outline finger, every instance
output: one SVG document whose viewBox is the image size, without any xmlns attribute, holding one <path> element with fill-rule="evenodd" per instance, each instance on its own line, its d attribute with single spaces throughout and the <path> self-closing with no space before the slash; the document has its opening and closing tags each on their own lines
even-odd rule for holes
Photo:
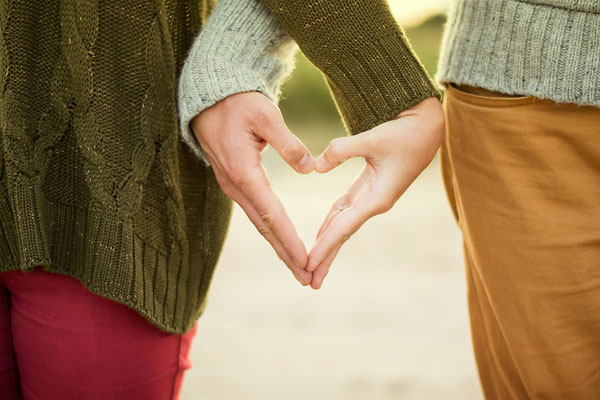
<svg viewBox="0 0 600 400">
<path fill-rule="evenodd" d="M 317 241 L 322 234 L 326 229 L 326 228 L 332 220 L 334 218 L 346 208 L 347 208 L 346 204 L 348 204 L 347 195 L 344 195 L 337 200 L 336 200 L 328 212 L 328 213 L 317 234 Z"/>
<path fill-rule="evenodd" d="M 297 260 L 283 244 L 277 235 L 272 232 L 270 227 L 265 222 L 250 200 L 238 186 L 234 185 L 222 170 L 218 164 L 214 164 L 213 167 L 218 181 L 222 188 L 227 188 L 227 193 L 243 210 L 257 229 L 271 245 L 279 257 L 294 274 L 300 283 L 307 285 L 311 279 L 311 274 L 303 270 L 307 261 L 306 250 L 301 240 L 297 238 L 303 251 L 300 255 L 300 261 Z M 294 229 L 290 222 L 291 228 Z"/>
<path fill-rule="evenodd" d="M 357 196 L 368 187 L 367 185 L 370 178 L 368 167 L 366 165 L 351 185 L 346 194 L 342 196 L 334 203 L 317 234 L 317 240 L 319 239 L 323 232 L 325 232 L 333 219 L 341 212 L 351 204 L 352 204 Z"/>
<path fill-rule="evenodd" d="M 349 198 L 348 194 L 345 194 L 337 200 L 333 204 L 324 220 L 317 233 L 316 240 L 319 240 L 322 235 L 327 229 L 332 221 L 349 206 L 352 202 Z"/>
<path fill-rule="evenodd" d="M 304 286 L 308 285 L 311 281 L 312 277 L 310 272 L 297 265 L 297 263 L 290 254 L 282 243 L 264 223 L 259 214 L 254 208 L 249 201 L 248 201 L 243 208 L 250 219 L 256 227 L 271 245 L 280 258 L 286 265 L 294 275 L 299 282 Z"/>
<path fill-rule="evenodd" d="M 338 215 L 331 223 L 327 230 L 322 235 L 310 252 L 307 270 L 313 271 L 335 250 L 336 246 L 340 246 L 364 224 L 368 219 L 377 214 L 371 205 L 370 196 L 366 196 L 359 199 L 354 205 Z"/>
<path fill-rule="evenodd" d="M 240 191 L 236 201 L 244 211 L 256 228 L 271 245 L 279 257 L 286 265 L 294 275 L 297 280 L 304 286 L 308 285 L 312 280 L 312 276 L 311 272 L 307 271 L 302 267 L 298 266 L 297 262 L 278 238 L 265 223 L 250 201 Z"/>
<path fill-rule="evenodd" d="M 365 132 L 357 135 L 333 139 L 324 152 L 317 158 L 315 168 L 318 173 L 325 173 L 338 166 L 350 158 L 362 156 L 367 157 L 367 152 L 368 136 Z"/>
<path fill-rule="evenodd" d="M 330 270 L 333 261 L 341 248 L 341 245 L 335 249 L 331 253 L 326 260 L 321 263 L 315 270 L 312 276 L 312 280 L 310 284 L 312 288 L 316 290 L 320 289 L 325 278 L 328 274 Z"/>
<path fill-rule="evenodd" d="M 275 108 L 275 110 L 270 111 L 261 118 L 259 123 L 254 125 L 253 133 L 262 138 L 271 145 L 290 166 L 300 173 L 306 174 L 314 171 L 315 162 L 309 150 L 288 128 L 279 110 Z"/>
<path fill-rule="evenodd" d="M 303 242 L 300 239 L 292 222 L 278 197 L 271 188 L 265 173 L 264 169 L 260 168 L 251 172 L 245 183 L 239 188 L 251 204 L 265 225 L 284 247 L 291 256 L 294 261 L 294 267 L 301 269 L 305 269 L 307 262 L 307 252 Z"/>
</svg>

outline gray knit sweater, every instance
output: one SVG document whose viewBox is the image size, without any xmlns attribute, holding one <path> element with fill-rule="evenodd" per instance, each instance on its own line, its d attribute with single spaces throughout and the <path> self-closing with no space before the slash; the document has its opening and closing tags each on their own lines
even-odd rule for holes
<svg viewBox="0 0 600 400">
<path fill-rule="evenodd" d="M 178 106 L 182 140 L 193 150 L 195 154 L 209 164 L 191 128 L 190 123 L 194 116 L 223 99 L 233 94 L 251 91 L 258 91 L 265 94 L 272 102 L 277 103 L 281 84 L 293 69 L 297 45 L 285 31 L 275 16 L 257 0 L 220 0 L 188 54 L 180 75 L 178 86 Z"/>
<path fill-rule="evenodd" d="M 449 83 L 466 84 L 510 94 L 533 95 L 537 97 L 556 101 L 596 106 L 600 107 L 600 0 L 453 0 L 444 37 L 438 73 L 436 79 L 442 85 Z"/>
</svg>

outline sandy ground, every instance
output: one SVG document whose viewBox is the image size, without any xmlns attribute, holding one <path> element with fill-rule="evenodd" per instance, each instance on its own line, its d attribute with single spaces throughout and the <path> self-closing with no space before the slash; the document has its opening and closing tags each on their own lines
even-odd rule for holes
<svg viewBox="0 0 600 400">
<path fill-rule="evenodd" d="M 239 400 L 310 399 L 320 400 L 455 399 L 461 400 L 482 399 L 470 343 L 460 239 L 443 192 L 438 163 L 436 159 L 388 214 L 374 218 L 344 246 L 320 292 L 301 287 L 250 223 L 241 209 L 236 208 L 227 243 L 213 282 L 207 309 L 201 320 L 192 350 L 193 368 L 186 374 L 181 399 Z M 362 160 L 353 160 L 328 175 L 298 176 L 268 149 L 265 160 L 274 188 L 280 196 L 307 247 L 312 246 L 314 236 L 331 203 L 343 192 L 362 165 Z"/>
</svg>

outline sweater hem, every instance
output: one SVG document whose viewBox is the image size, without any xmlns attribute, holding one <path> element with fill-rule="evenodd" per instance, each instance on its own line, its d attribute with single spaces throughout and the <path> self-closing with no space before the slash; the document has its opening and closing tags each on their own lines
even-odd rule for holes
<svg viewBox="0 0 600 400">
<path fill-rule="evenodd" d="M 529 95 L 558 102 L 600 107 L 600 54 L 597 50 L 597 45 L 600 41 L 600 14 L 571 9 L 558 8 L 551 5 L 513 0 L 461 0 L 452 6 L 445 32 L 436 82 L 444 88 L 448 83 L 465 84 L 513 95 Z"/>
<path fill-rule="evenodd" d="M 186 260 L 185 254 L 180 254 L 175 243 L 166 251 L 159 249 L 148 239 L 140 237 L 134 230 L 131 219 L 120 220 L 92 207 L 81 207 L 43 199 L 40 209 L 45 211 L 28 215 L 27 225 L 40 227 L 40 229 L 18 230 L 10 219 L 1 217 L 0 248 L 0 272 L 19 270 L 26 272 L 40 266 L 46 271 L 70 276 L 80 281 L 90 292 L 130 307 L 158 328 L 167 333 L 182 334 L 190 330 L 204 310 L 208 285 L 215 266 L 198 266 L 195 272 L 183 273 L 193 259 L 202 260 L 202 255 L 193 254 Z M 44 243 L 48 245 L 28 248 L 27 243 Z M 196 288 L 189 286 L 189 278 L 199 284 Z M 190 273 L 201 274 L 191 277 Z"/>
<path fill-rule="evenodd" d="M 166 324 L 158 317 L 144 309 L 137 303 L 128 298 L 108 291 L 86 280 L 82 274 L 73 271 L 56 265 L 46 263 L 42 262 L 41 264 L 29 267 L 25 269 L 15 268 L 8 268 L 5 266 L 0 266 L 0 273 L 14 271 L 29 271 L 39 267 L 47 272 L 68 276 L 78 280 L 87 290 L 94 294 L 113 301 L 131 308 L 153 325 L 165 333 L 182 335 L 192 329 L 194 325 L 201 316 L 204 310 L 204 306 L 199 309 L 196 317 L 191 320 L 188 324 L 182 327 L 173 327 L 172 325 Z"/>
</svg>

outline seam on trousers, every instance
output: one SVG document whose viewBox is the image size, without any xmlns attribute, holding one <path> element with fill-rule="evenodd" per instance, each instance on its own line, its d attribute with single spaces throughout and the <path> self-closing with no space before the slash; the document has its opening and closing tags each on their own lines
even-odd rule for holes
<svg viewBox="0 0 600 400">
<path fill-rule="evenodd" d="M 171 396 L 171 400 L 177 400 L 175 390 L 176 392 L 177 387 L 177 383 L 179 378 L 179 376 L 182 370 L 181 353 L 183 337 L 183 333 L 182 335 L 178 335 L 179 337 L 177 355 L 177 366 L 175 375 L 172 384 Z"/>
<path fill-rule="evenodd" d="M 490 344 L 487 338 L 487 329 L 486 325 L 483 320 L 483 316 L 478 299 L 477 292 L 478 292 L 475 286 L 472 269 L 471 265 L 467 265 L 467 273 L 470 275 L 469 278 L 471 282 L 471 286 L 469 289 L 473 291 L 473 297 L 475 298 L 475 302 L 477 306 L 477 311 L 478 315 L 479 323 L 483 329 L 484 334 L 482 335 L 486 343 L 486 347 L 489 359 L 493 360 L 494 358 L 490 348 Z M 496 393 L 499 393 L 499 384 L 496 372 L 494 373 L 495 379 L 494 378 L 495 385 L 495 389 Z M 483 391 L 484 397 L 488 395 L 484 389 L 483 384 L 480 377 L 480 383 L 482 391 Z M 467 253 L 466 243 L 464 243 L 464 248 L 465 258 L 470 257 Z M 466 264 L 470 264 L 468 260 Z"/>
<path fill-rule="evenodd" d="M 8 324 L 7 329 L 10 333 L 10 355 L 8 360 L 10 369 L 9 373 L 12 377 L 11 381 L 12 385 L 8 388 L 11 392 L 5 394 L 11 396 L 6 399 L 14 400 L 18 400 L 22 399 L 22 395 L 20 395 L 18 367 L 16 358 L 16 354 L 13 343 L 12 324 L 10 314 L 11 316 L 11 304 L 10 293 L 6 287 L 0 286 L 0 290 L 4 292 L 2 295 L 6 297 L 7 317 Z M 0 279 L 0 284 L 1 286 L 3 284 L 2 280 Z M 0 273 L 0 277 L 2 276 Z"/>
<path fill-rule="evenodd" d="M 476 304 L 480 322 L 485 334 L 483 336 L 487 345 L 486 348 L 492 362 L 495 358 L 491 350 L 491 346 L 488 340 L 488 330 L 489 328 L 486 324 L 481 310 L 478 293 L 473 275 L 474 261 L 465 243 L 464 244 L 464 248 L 465 258 L 468 257 L 470 262 L 467 268 L 467 271 L 470 276 Z M 506 382 L 510 381 L 507 376 L 503 374 L 501 368 L 496 368 L 495 371 L 496 394 L 500 393 L 498 376 L 501 374 Z M 524 389 L 528 397 L 531 398 L 527 392 L 527 388 L 525 387 L 523 379 L 512 354 L 509 347 L 509 354 L 510 354 Z M 499 325 L 497 326 L 502 335 L 508 349 L 508 343 Z M 510 387 L 507 388 L 515 399 L 518 398 Z M 483 283 L 480 277 L 478 277 L 480 282 Z M 494 318 L 496 318 L 494 314 Z"/>
</svg>

